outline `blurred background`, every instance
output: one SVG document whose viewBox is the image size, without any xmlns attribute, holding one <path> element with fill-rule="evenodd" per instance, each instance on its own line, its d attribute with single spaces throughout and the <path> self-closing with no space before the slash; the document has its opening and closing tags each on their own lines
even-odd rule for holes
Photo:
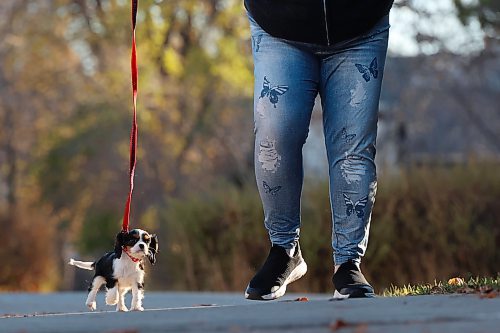
<svg viewBox="0 0 500 333">
<path fill-rule="evenodd" d="M 130 56 L 130 2 L 126 0 L 1 0 L 0 5 L 0 228 L 0 291 L 34 291 L 85 290 L 92 274 L 66 265 L 69 257 L 92 260 L 112 249 L 115 235 L 119 231 L 128 188 L 128 152 L 131 117 Z M 391 37 L 380 108 L 378 150 L 379 190 L 373 215 L 370 243 L 362 267 L 379 292 L 393 284 L 429 282 L 454 276 L 495 276 L 500 269 L 500 0 L 410 0 L 396 2 L 391 14 Z M 137 33 L 140 84 L 138 105 L 139 147 L 131 225 L 159 234 L 161 251 L 155 268 L 148 267 L 148 289 L 242 291 L 270 249 L 253 174 L 252 63 L 249 29 L 242 0 L 140 0 Z M 331 223 L 320 107 L 314 112 L 310 135 L 304 149 L 306 176 L 303 201 L 302 247 L 310 272 L 291 288 L 297 291 L 332 292 Z"/>
</svg>

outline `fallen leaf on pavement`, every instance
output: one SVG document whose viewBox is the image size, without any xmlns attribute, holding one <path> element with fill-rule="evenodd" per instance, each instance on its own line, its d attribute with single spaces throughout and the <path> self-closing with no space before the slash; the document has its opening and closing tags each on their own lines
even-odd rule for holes
<svg viewBox="0 0 500 333">
<path fill-rule="evenodd" d="M 489 291 L 491 292 L 481 294 L 480 297 L 482 299 L 490 299 L 495 298 L 500 296 L 500 293 L 496 291 Z"/>
<path fill-rule="evenodd" d="M 300 297 L 296 299 L 295 300 L 295 301 L 300 302 L 307 302 L 310 300 L 306 297 Z"/>
<path fill-rule="evenodd" d="M 310 300 L 306 297 L 301 297 L 294 299 L 284 300 L 278 301 L 281 302 L 307 302 Z"/>
<path fill-rule="evenodd" d="M 335 322 L 331 323 L 329 327 L 331 331 L 337 331 L 343 329 L 341 328 L 349 327 L 354 328 L 354 329 L 353 333 L 366 333 L 368 326 L 366 323 L 349 323 L 340 319 Z"/>
<path fill-rule="evenodd" d="M 330 325 L 330 329 L 331 331 L 335 331 L 339 330 L 344 327 L 348 326 L 348 325 L 345 321 L 341 320 L 337 320 L 335 323 L 331 323 Z"/>
</svg>

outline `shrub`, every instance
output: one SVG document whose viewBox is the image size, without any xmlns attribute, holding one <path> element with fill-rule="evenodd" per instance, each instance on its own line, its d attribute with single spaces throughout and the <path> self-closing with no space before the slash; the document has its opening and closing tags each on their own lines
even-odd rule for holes
<svg viewBox="0 0 500 333">
<path fill-rule="evenodd" d="M 473 167 L 433 168 L 412 169 L 397 176 L 387 177 L 379 181 L 379 191 L 373 214 L 369 247 L 363 265 L 364 272 L 378 290 L 393 285 L 428 282 L 460 275 L 465 277 L 480 275 L 495 276 L 498 270 L 500 235 L 500 206 L 496 203 L 500 197 L 500 174 L 490 165 Z M 161 245 L 165 245 L 158 267 L 153 271 L 155 287 L 196 290 L 243 290 L 256 269 L 260 267 L 269 250 L 269 241 L 263 225 L 262 207 L 254 184 L 238 188 L 225 185 L 208 193 L 201 193 L 173 201 L 165 211 Z M 301 244 L 309 269 L 307 276 L 292 286 L 292 290 L 315 292 L 330 292 L 333 267 L 331 256 L 331 220 L 327 183 L 308 183 L 303 196 Z"/>
</svg>

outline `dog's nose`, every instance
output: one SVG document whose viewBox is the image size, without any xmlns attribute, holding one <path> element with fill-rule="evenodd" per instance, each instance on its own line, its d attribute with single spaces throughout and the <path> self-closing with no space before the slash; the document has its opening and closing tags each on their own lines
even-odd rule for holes
<svg viewBox="0 0 500 333">
<path fill-rule="evenodd" d="M 142 249 L 144 249 L 144 244 L 139 244 L 140 249 L 144 250 Z"/>
</svg>

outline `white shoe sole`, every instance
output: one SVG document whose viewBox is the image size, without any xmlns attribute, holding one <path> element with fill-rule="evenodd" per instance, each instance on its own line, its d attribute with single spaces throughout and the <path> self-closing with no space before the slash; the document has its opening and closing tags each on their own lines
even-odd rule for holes
<svg viewBox="0 0 500 333">
<path fill-rule="evenodd" d="M 347 294 L 342 294 L 336 290 L 335 291 L 333 297 L 333 299 L 337 300 L 341 300 L 351 298 L 351 295 Z M 371 298 L 375 297 L 375 294 L 373 293 L 365 293 L 364 296 L 353 297 L 355 298 L 361 298 L 361 297 L 365 298 Z"/>
<path fill-rule="evenodd" d="M 269 294 L 261 296 L 263 300 L 273 300 L 283 296 L 286 292 L 287 285 L 299 279 L 306 274 L 307 270 L 307 264 L 302 259 L 302 262 L 293 270 L 280 288 L 273 292 Z M 248 298 L 249 294 L 245 292 L 245 298 Z"/>
<path fill-rule="evenodd" d="M 350 297 L 350 295 L 346 295 L 339 293 L 336 289 L 333 296 L 333 299 L 340 300 L 346 299 Z"/>
</svg>

